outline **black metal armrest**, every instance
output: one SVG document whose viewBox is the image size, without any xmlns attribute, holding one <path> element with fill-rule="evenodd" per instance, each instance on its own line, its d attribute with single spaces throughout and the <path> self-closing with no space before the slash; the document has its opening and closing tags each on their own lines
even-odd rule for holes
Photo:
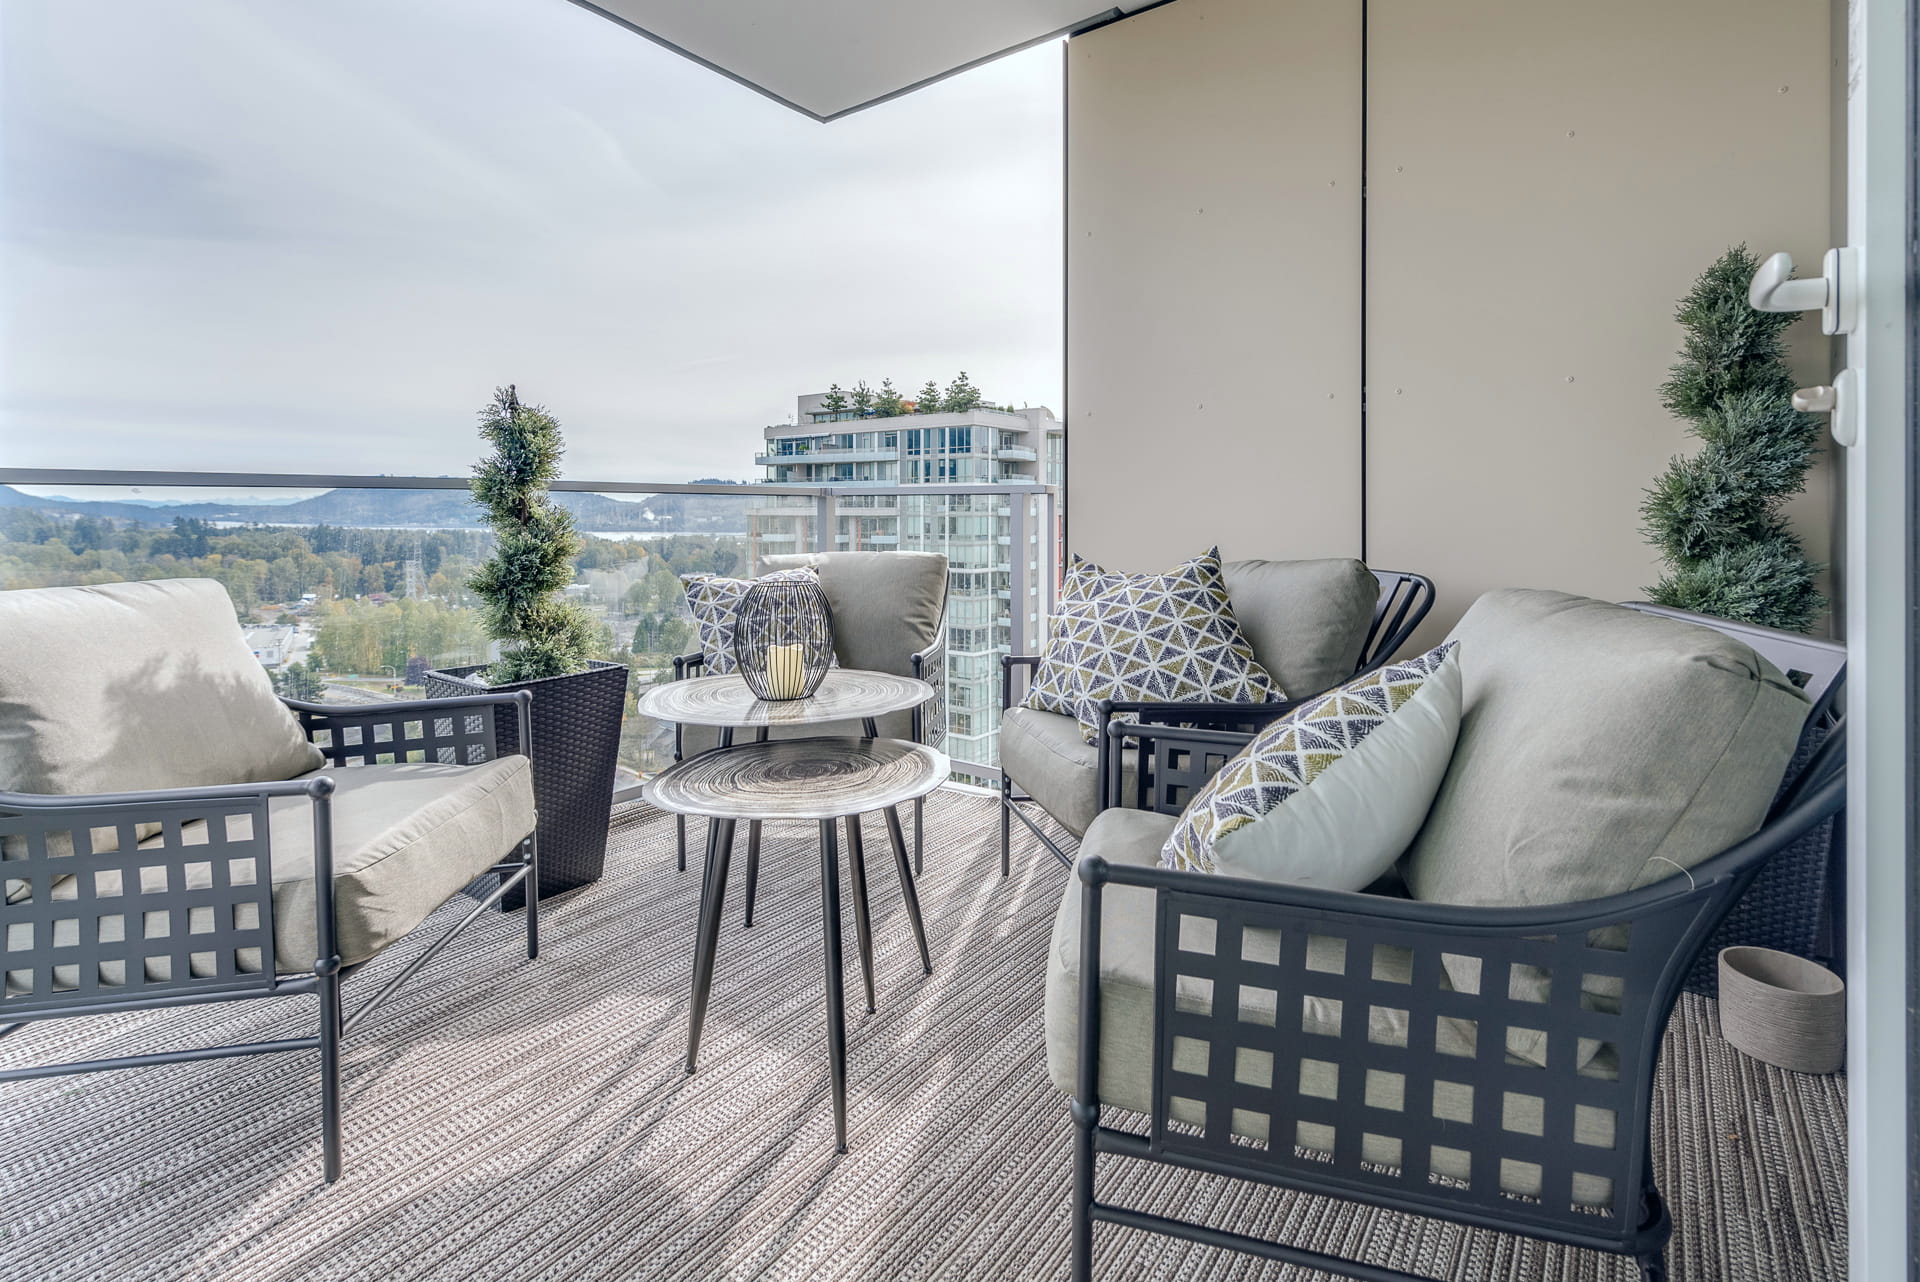
<svg viewBox="0 0 1920 1282">
<path fill-rule="evenodd" d="M 1002 674 L 1001 709 L 1003 713 L 1013 707 L 1014 670 L 1018 667 L 1027 669 L 1027 678 L 1030 683 L 1043 657 L 1038 655 L 1002 655 L 1001 660 Z"/>
<path fill-rule="evenodd" d="M 1101 720 L 1105 730 L 1100 745 L 1100 808 L 1122 807 L 1178 815 L 1195 793 L 1255 736 L 1253 731 L 1184 727 L 1112 720 L 1109 708 Z M 1123 757 L 1129 749 L 1138 751 L 1132 795 L 1125 788 Z"/>
<path fill-rule="evenodd" d="M 928 682 L 934 689 L 934 697 L 911 710 L 912 734 L 915 742 L 938 748 L 944 744 L 948 727 L 945 680 L 947 639 L 944 622 L 927 646 L 909 656 L 909 670 L 915 678 Z"/>
<path fill-rule="evenodd" d="M 321 704 L 288 699 L 281 700 L 296 714 L 307 737 L 321 749 L 330 765 L 376 764 L 385 762 L 436 761 L 457 764 L 479 764 L 502 755 L 498 731 L 500 711 L 515 709 L 512 731 L 518 754 L 530 756 L 531 691 L 521 690 L 506 693 L 465 695 L 455 698 L 357 704 Z"/>
<path fill-rule="evenodd" d="M 9 954 L 8 967 L 34 974 L 29 991 L 7 997 L 7 1020 L 52 1018 L 154 1002 L 162 1004 L 292 991 L 338 969 L 332 876 L 331 777 L 317 775 L 291 780 L 83 795 L 49 795 L 0 792 L 0 837 L 17 850 L 0 867 L 7 894 L 0 921 L 34 923 L 34 942 L 23 955 Z M 311 974 L 288 982 L 276 975 L 269 802 L 282 798 L 305 798 L 312 809 L 317 957 Z M 52 984 L 53 968 L 71 966 L 81 977 L 71 989 Z M 138 924 L 158 913 L 171 927 L 160 936 L 147 936 Z M 111 911 L 126 923 L 116 936 L 107 934 L 101 914 Z M 54 922 L 78 918 L 70 942 L 55 936 Z M 55 898 L 56 884 L 79 881 L 73 901 Z M 260 960 L 256 968 L 240 970 L 238 958 L 249 953 Z M 134 978 L 162 960 L 170 969 Z M 106 968 L 117 964 L 126 974 L 106 980 Z"/>
<path fill-rule="evenodd" d="M 672 661 L 676 680 L 684 679 L 690 676 L 703 675 L 695 669 L 704 669 L 705 657 L 704 652 L 694 652 L 686 655 L 675 656 Z"/>
<path fill-rule="evenodd" d="M 1844 778 L 1830 777 L 1748 840 L 1655 884 L 1587 902 L 1517 907 L 1464 907 L 1082 858 L 1079 1059 L 1075 1114 L 1100 1148 L 1602 1249 L 1635 1251 L 1664 1241 L 1669 1221 L 1648 1176 L 1652 1081 L 1665 1027 L 1695 954 L 1765 861 L 1844 805 Z M 1116 884 L 1154 893 L 1152 1074 L 1147 1135 L 1100 1128 L 1102 894 Z M 1257 1060 L 1258 1078 L 1235 1071 Z"/>
</svg>

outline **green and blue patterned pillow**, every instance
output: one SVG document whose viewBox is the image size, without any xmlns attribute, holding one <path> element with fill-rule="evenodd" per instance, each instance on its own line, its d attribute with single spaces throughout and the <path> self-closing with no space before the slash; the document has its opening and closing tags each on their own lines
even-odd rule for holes
<svg viewBox="0 0 1920 1282">
<path fill-rule="evenodd" d="M 1310 701 L 1261 731 L 1193 797 L 1161 852 L 1163 867 L 1360 891 L 1389 869 L 1414 840 L 1447 771 L 1461 720 L 1461 682 L 1457 643 L 1451 642 L 1408 661 L 1388 665 Z"/>
<path fill-rule="evenodd" d="M 1050 638 L 1025 702 L 1029 708 L 1075 716 L 1088 743 L 1099 732 L 1095 707 L 1101 700 L 1175 702 L 1270 702 L 1285 698 L 1282 690 L 1256 659 L 1234 616 L 1221 568 L 1217 547 L 1162 574 L 1131 574 L 1109 571 L 1076 555 L 1068 571 L 1051 624 Z"/>
</svg>

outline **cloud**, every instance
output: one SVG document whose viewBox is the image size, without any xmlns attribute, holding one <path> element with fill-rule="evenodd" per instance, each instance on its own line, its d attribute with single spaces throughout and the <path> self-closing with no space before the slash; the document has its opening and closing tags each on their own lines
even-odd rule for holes
<svg viewBox="0 0 1920 1282">
<path fill-rule="evenodd" d="M 471 416 L 497 383 L 515 382 L 568 425 L 570 474 L 616 480 L 750 475 L 762 425 L 787 420 L 794 394 L 863 377 L 909 388 L 964 368 L 992 397 L 1057 405 L 1060 393 L 1059 48 L 1043 46 L 830 126 L 813 123 L 562 0 L 64 0 L 58 5 L 0 5 L 0 233 L 10 268 L 0 282 L 0 459 L 14 465 L 420 473 L 460 472 L 477 449 Z"/>
</svg>

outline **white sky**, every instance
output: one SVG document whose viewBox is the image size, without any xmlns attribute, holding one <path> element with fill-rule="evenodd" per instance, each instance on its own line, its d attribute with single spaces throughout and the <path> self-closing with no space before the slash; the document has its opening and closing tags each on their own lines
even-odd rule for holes
<svg viewBox="0 0 1920 1282">
<path fill-rule="evenodd" d="M 830 125 L 816 124 L 562 0 L 4 0 L 0 20 L 0 462 L 11 466 L 462 474 L 479 449 L 472 418 L 497 383 L 547 405 L 569 430 L 568 475 L 623 480 L 748 479 L 763 425 L 788 421 L 796 393 L 890 375 L 904 393 L 963 368 L 993 400 L 1060 406 L 1060 48 L 1045 45 Z"/>
</svg>

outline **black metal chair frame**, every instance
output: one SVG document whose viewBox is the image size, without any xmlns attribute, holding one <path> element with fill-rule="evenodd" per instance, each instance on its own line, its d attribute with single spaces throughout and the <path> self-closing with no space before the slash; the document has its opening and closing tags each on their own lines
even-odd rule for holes
<svg viewBox="0 0 1920 1282">
<path fill-rule="evenodd" d="M 1117 1224 L 1374 1282 L 1425 1282 L 1405 1272 L 1099 1201 L 1094 1181 L 1097 1154 L 1155 1161 L 1635 1258 L 1646 1282 L 1662 1282 L 1671 1220 L 1654 1181 L 1650 1150 L 1653 1077 L 1664 1030 L 1693 961 L 1772 857 L 1838 817 L 1845 802 L 1845 728 L 1834 711 L 1844 678 L 1830 643 L 1804 643 L 1816 692 L 1793 764 L 1762 830 L 1682 874 L 1636 890 L 1583 903 L 1483 909 L 1109 863 L 1095 854 L 1081 859 L 1082 929 L 1073 1194 L 1073 1278 L 1091 1278 L 1093 1224 Z M 1103 1126 L 1099 1079 L 1101 914 L 1106 886 L 1150 889 L 1156 897 L 1152 1106 L 1145 1132 Z M 1240 732 L 1117 723 L 1108 727 L 1109 754 L 1134 741 L 1142 761 L 1132 806 L 1172 814 L 1251 737 Z M 1334 1066 L 1334 1098 L 1306 1094 L 1296 1065 L 1306 1057 Z M 1303 1003 L 1316 998 L 1337 1003 L 1338 1034 L 1301 1026 Z M 1382 1007 L 1406 1017 L 1404 1041 L 1379 1042 L 1369 1017 Z M 1341 941 L 1337 974 L 1314 968 L 1306 950 L 1311 940 Z M 1514 1032 L 1541 1038 L 1541 1065 L 1507 1053 Z M 1438 1090 L 1468 1100 L 1469 1122 L 1439 1118 Z M 1245 990 L 1272 997 L 1274 1021 L 1247 1020 Z M 1175 1065 L 1176 1042 L 1204 1046 L 1205 1067 L 1197 1072 Z M 1611 1122 L 1612 1147 L 1579 1142 L 1576 1125 Z M 1268 1083 L 1248 1082 L 1239 1069 L 1248 1054 L 1268 1057 Z M 1367 1138 L 1399 1147 L 1394 1165 L 1361 1157 Z M 1333 1152 L 1301 1142 L 1301 1125 L 1332 1128 Z M 1603 1207 L 1574 1203 L 1579 1179 L 1610 1192 Z M 1208 987 L 1207 1011 L 1178 1000 L 1183 981 Z M 1250 1142 L 1236 1123 L 1255 1115 L 1266 1120 L 1267 1143 Z M 1384 951 L 1409 958 L 1411 979 L 1377 968 Z M 1439 1173 L 1439 1150 L 1468 1165 L 1466 1181 Z M 1542 1190 L 1533 1198 L 1502 1189 L 1509 1172 Z M 1174 1101 L 1202 1111 L 1199 1126 L 1174 1119 Z M 1780 656 L 1779 633 L 1757 638 Z M 1594 998 L 1618 988 L 1617 1004 Z"/>
<path fill-rule="evenodd" d="M 938 747 L 945 741 L 947 727 L 945 677 L 947 630 L 944 602 L 933 642 L 909 656 L 910 675 L 933 686 L 934 697 L 910 711 L 910 732 L 915 743 Z M 752 927 L 759 866 L 762 826 L 758 821 L 748 824 L 744 897 L 744 926 Z M 924 798 L 913 801 L 913 865 L 916 878 L 924 873 Z M 702 675 L 705 662 L 704 652 L 696 652 L 673 658 L 674 681 Z M 676 870 L 687 871 L 688 819 L 676 814 Z M 674 763 L 685 760 L 684 726 L 676 723 L 674 730 Z M 733 727 L 720 727 L 718 747 L 727 747 L 733 744 Z M 863 731 L 869 737 L 878 737 L 877 722 L 872 718 L 864 718 Z M 757 728 L 756 742 L 768 739 L 766 728 Z"/>
<path fill-rule="evenodd" d="M 343 1004 L 342 983 L 363 965 L 343 966 L 338 951 L 333 879 L 332 777 L 321 775 L 288 781 L 71 796 L 0 792 L 0 838 L 22 839 L 26 857 L 0 863 L 6 879 L 29 882 L 32 898 L 0 906 L 0 932 L 23 924 L 33 931 L 31 991 L 0 997 L 0 1037 L 41 1020 L 310 993 L 318 998 L 318 1030 L 309 1036 L 20 1067 L 0 1071 L 3 1081 L 290 1051 L 320 1051 L 324 1178 L 332 1184 L 342 1173 L 340 1074 L 341 1039 L 515 886 L 526 885 L 526 956 L 538 957 L 538 837 L 529 833 L 489 871 L 500 883 L 349 1014 Z M 283 699 L 332 768 L 417 760 L 478 765 L 496 756 L 495 717 L 502 706 L 516 706 L 521 755 L 528 754 L 531 694 L 522 692 L 457 699 L 332 706 Z M 317 954 L 311 972 L 276 972 L 269 801 L 304 796 L 312 809 Z M 56 922 L 74 924 L 80 940 L 70 947 L 51 944 Z M 75 966 L 78 986 L 55 991 L 54 967 Z M 166 928 L 159 938 L 144 938 L 146 914 L 164 913 Z M 76 898 L 53 900 L 53 882 L 72 875 Z M 124 969 L 124 983 L 101 983 L 100 967 L 115 962 Z M 255 949 L 259 970 L 239 970 L 236 956 Z M 147 978 L 147 962 L 166 959 L 167 977 Z M 142 825 L 159 825 L 158 843 L 137 840 Z M 48 850 L 54 836 L 72 840 L 71 852 Z M 7 970 L 23 969 L 9 952 Z"/>
<path fill-rule="evenodd" d="M 1254 731 L 1323 692 L 1282 701 L 1258 703 L 1217 701 L 1176 703 L 1102 700 L 1097 707 L 1097 743 L 1102 744 L 1115 717 L 1146 724 L 1186 724 L 1218 729 Z M 1381 589 L 1352 679 L 1381 667 L 1402 647 L 1431 610 L 1435 599 L 1434 583 L 1426 576 L 1410 572 L 1374 570 Z M 1017 793 L 1011 775 L 1001 770 L 1000 833 L 1002 876 L 1011 874 L 1011 821 L 1017 818 L 1063 868 L 1072 869 L 1075 859 L 1018 803 L 1032 801 L 1032 796 Z M 1002 715 L 1014 706 L 1015 669 L 1024 669 L 1029 684 L 1043 659 L 1040 655 L 1002 656 Z M 1122 776 L 1103 747 L 1098 758 L 1097 788 L 1101 810 L 1119 803 L 1113 794 Z"/>
</svg>

